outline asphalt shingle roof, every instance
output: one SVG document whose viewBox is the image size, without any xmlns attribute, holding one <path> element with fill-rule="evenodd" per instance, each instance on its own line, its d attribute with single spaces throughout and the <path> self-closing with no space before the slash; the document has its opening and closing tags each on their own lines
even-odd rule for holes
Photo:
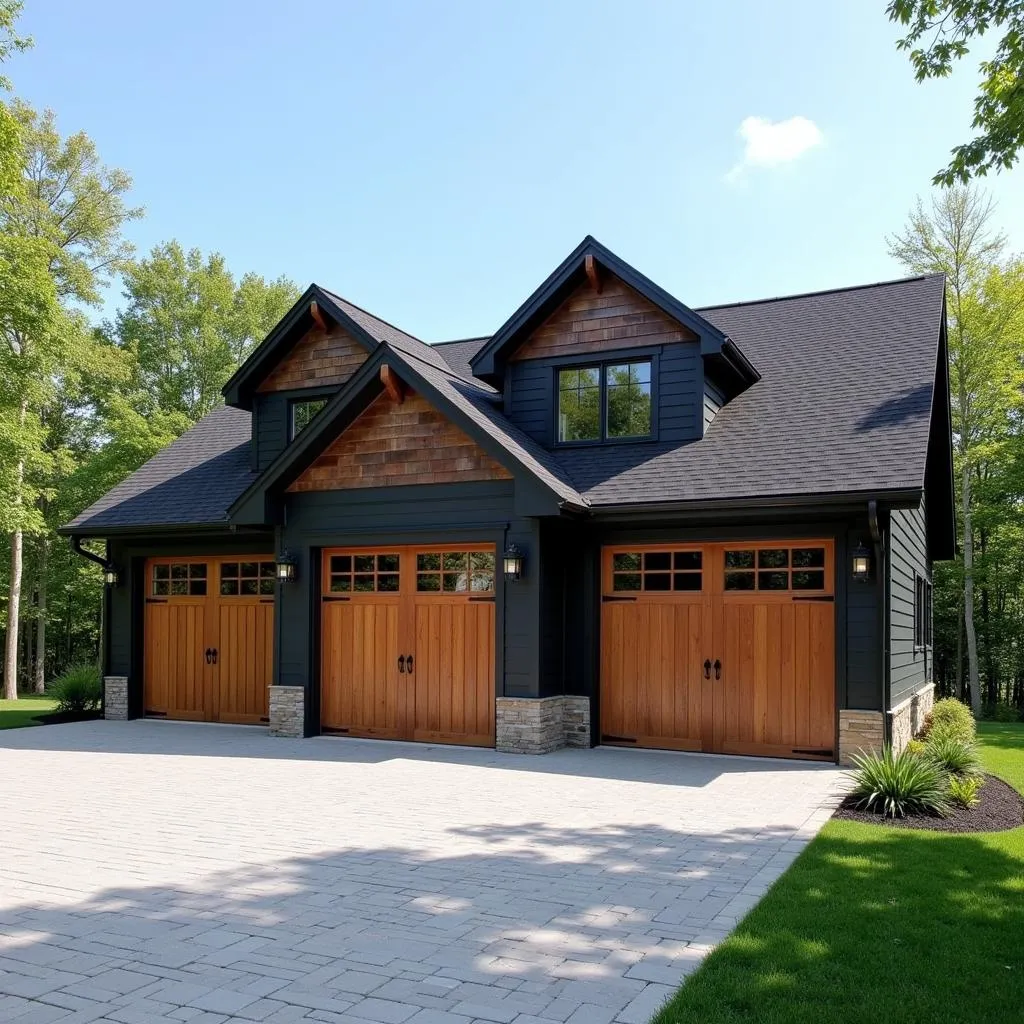
<svg viewBox="0 0 1024 1024">
<path fill-rule="evenodd" d="M 650 443 L 548 451 L 503 417 L 492 387 L 471 378 L 468 363 L 487 338 L 428 345 L 341 298 L 330 295 L 368 334 L 392 347 L 475 424 L 511 452 L 565 502 L 596 507 L 636 503 L 703 501 L 911 489 L 923 486 L 944 280 L 933 275 L 869 286 L 696 310 L 738 344 L 761 373 L 761 380 L 722 407 L 703 439 L 681 444 Z M 227 407 L 216 410 L 66 526 L 65 530 L 103 534 L 103 529 L 171 525 L 208 525 L 226 522 L 227 509 L 256 479 L 249 462 L 250 413 Z"/>
</svg>

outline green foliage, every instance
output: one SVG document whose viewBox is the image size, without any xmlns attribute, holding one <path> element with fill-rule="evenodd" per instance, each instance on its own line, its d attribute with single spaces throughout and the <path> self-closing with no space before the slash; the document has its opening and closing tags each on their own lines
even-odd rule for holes
<svg viewBox="0 0 1024 1024">
<path fill-rule="evenodd" d="M 976 733 L 976 723 L 970 711 L 962 702 L 952 698 L 944 698 L 936 702 L 926 717 L 922 732 L 930 746 L 940 737 L 958 740 L 966 744 L 974 744 Z"/>
<path fill-rule="evenodd" d="M 931 758 L 916 756 L 905 751 L 895 755 L 889 746 L 881 753 L 862 753 L 853 756 L 854 769 L 848 773 L 853 783 L 852 792 L 858 807 L 889 817 L 901 818 L 909 814 L 945 815 L 948 810 L 947 792 L 948 786 L 946 773 Z"/>
<path fill-rule="evenodd" d="M 15 30 L 15 25 L 23 9 L 23 0 L 0 0 L 0 63 L 4 63 L 12 54 L 23 51 L 31 47 L 32 41 L 30 37 L 20 37 Z M 5 89 L 10 88 L 10 83 L 5 76 L 0 76 L 0 88 Z"/>
<path fill-rule="evenodd" d="M 979 775 L 981 771 L 981 761 L 974 741 L 967 742 L 948 733 L 936 732 L 931 735 L 926 744 L 925 756 L 948 774 L 962 777 Z"/>
<path fill-rule="evenodd" d="M 984 781 L 980 775 L 976 774 L 961 775 L 952 775 L 949 780 L 949 797 L 953 803 L 968 809 L 977 805 L 980 801 L 979 792 Z"/>
<path fill-rule="evenodd" d="M 990 721 L 1004 723 L 1018 722 L 1022 720 L 1022 713 L 1021 709 L 1013 705 L 999 702 L 1001 703 L 987 704 L 983 707 L 983 719 Z"/>
<path fill-rule="evenodd" d="M 926 743 L 920 739 L 912 739 L 906 744 L 905 751 L 909 754 L 915 756 L 920 756 L 926 753 L 927 747 Z"/>
<path fill-rule="evenodd" d="M 988 172 L 1013 167 L 1024 142 L 1024 97 L 1020 86 L 1024 73 L 1024 0 L 891 0 L 886 11 L 891 20 L 907 28 L 907 33 L 896 45 L 908 53 L 917 81 L 950 76 L 954 65 L 969 53 L 971 43 L 993 30 L 1002 33 L 992 59 L 979 62 L 981 82 L 974 104 L 973 127 L 980 132 L 970 142 L 954 147 L 949 165 L 934 176 L 934 183 L 948 186 Z"/>
<path fill-rule="evenodd" d="M 56 700 L 58 712 L 75 713 L 98 710 L 102 699 L 102 683 L 99 671 L 95 665 L 80 664 L 71 667 L 51 683 L 48 691 L 49 695 Z"/>
</svg>

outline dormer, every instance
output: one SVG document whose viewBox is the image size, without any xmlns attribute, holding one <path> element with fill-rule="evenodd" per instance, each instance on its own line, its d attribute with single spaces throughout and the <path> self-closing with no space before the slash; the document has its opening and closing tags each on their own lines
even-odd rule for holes
<svg viewBox="0 0 1024 1024">
<path fill-rule="evenodd" d="M 472 359 L 473 373 L 502 390 L 506 416 L 541 443 L 550 448 L 653 442 L 677 443 L 700 439 L 721 406 L 759 379 L 755 369 L 726 335 L 588 236 Z"/>
</svg>

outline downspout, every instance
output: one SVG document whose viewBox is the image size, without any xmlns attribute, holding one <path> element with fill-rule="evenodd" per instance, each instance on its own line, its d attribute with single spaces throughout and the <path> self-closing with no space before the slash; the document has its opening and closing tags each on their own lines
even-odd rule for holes
<svg viewBox="0 0 1024 1024">
<path fill-rule="evenodd" d="M 103 599 L 101 610 L 101 662 L 100 669 L 102 677 L 109 673 L 110 619 L 110 604 L 111 598 L 110 587 L 104 584 Z M 74 534 L 71 538 L 71 548 L 77 554 L 99 565 L 104 573 L 115 571 L 113 563 L 107 558 L 99 556 L 83 548 L 82 543 L 83 537 Z"/>
<path fill-rule="evenodd" d="M 892 741 L 891 700 L 891 676 L 888 603 L 889 597 L 887 556 L 884 540 L 878 519 L 877 500 L 869 500 L 868 505 L 868 524 L 874 547 L 878 589 L 880 665 L 883 694 L 883 743 L 889 747 Z"/>
</svg>

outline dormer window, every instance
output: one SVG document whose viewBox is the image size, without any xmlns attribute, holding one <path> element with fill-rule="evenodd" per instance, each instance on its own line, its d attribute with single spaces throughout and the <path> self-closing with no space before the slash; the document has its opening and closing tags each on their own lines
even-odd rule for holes
<svg viewBox="0 0 1024 1024">
<path fill-rule="evenodd" d="M 313 419 L 324 407 L 327 403 L 327 397 L 307 400 L 295 400 L 290 403 L 290 441 L 294 439 Z"/>
<path fill-rule="evenodd" d="M 576 443 L 649 438 L 653 433 L 651 393 L 652 363 L 650 359 L 621 361 L 558 370 L 557 438 L 559 443 Z"/>
</svg>

